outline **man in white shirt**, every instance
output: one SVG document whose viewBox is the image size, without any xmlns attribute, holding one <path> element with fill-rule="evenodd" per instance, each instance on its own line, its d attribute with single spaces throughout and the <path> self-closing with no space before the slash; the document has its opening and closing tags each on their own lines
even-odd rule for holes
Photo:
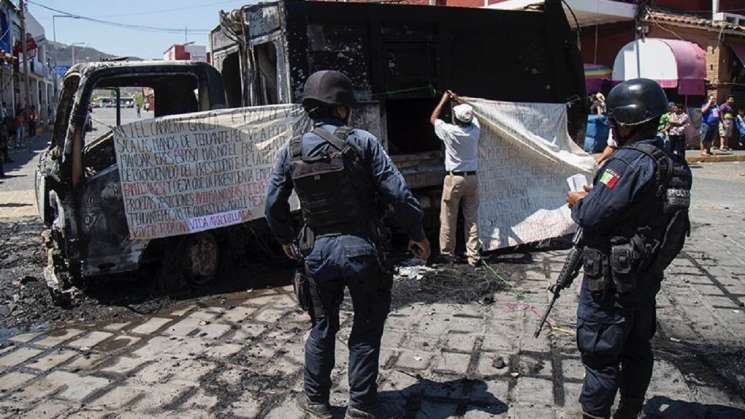
<svg viewBox="0 0 745 419">
<path fill-rule="evenodd" d="M 480 135 L 480 126 L 471 106 L 462 102 L 453 92 L 447 90 L 433 112 L 429 121 L 434 125 L 435 133 L 445 144 L 445 168 L 447 173 L 444 181 L 441 206 L 440 221 L 441 225 L 439 241 L 441 254 L 447 260 L 454 262 L 458 211 L 462 203 L 463 209 L 464 227 L 466 235 L 466 253 L 469 265 L 476 267 L 480 262 L 479 250 L 478 215 L 478 143 Z M 439 118 L 443 108 L 451 100 L 459 104 L 453 108 L 455 124 L 449 124 Z"/>
</svg>

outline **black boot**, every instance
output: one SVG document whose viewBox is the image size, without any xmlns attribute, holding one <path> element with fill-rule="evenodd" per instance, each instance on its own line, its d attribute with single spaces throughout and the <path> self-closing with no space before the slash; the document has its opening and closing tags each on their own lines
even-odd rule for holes
<svg viewBox="0 0 745 419">
<path fill-rule="evenodd" d="M 642 410 L 644 399 L 642 398 L 625 398 L 622 396 L 619 402 L 619 406 L 612 418 L 615 419 L 637 419 Z"/>
<path fill-rule="evenodd" d="M 297 401 L 298 407 L 312 418 L 317 419 L 332 419 L 332 413 L 330 405 L 327 403 L 322 403 L 314 402 L 309 399 L 306 394 L 302 393 L 297 397 Z"/>
</svg>

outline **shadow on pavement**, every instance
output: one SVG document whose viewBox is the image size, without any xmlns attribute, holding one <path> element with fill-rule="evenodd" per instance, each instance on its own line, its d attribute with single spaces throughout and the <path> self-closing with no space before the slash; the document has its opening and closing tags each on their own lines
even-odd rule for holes
<svg viewBox="0 0 745 419">
<path fill-rule="evenodd" d="M 26 165 L 28 162 L 35 158 L 38 153 L 48 147 L 49 133 L 36 135 L 36 136 L 30 139 L 25 139 L 22 148 L 12 148 L 9 150 L 12 161 L 5 163 L 4 170 L 7 172 L 19 169 Z M 6 175 L 7 178 L 14 177 L 21 177 L 25 175 Z"/>
<path fill-rule="evenodd" d="M 398 412 L 405 412 L 404 417 L 409 418 L 419 417 L 438 418 L 460 417 L 470 411 L 476 411 L 491 415 L 497 415 L 507 412 L 508 405 L 489 392 L 487 385 L 483 380 L 462 378 L 454 380 L 439 382 L 417 377 L 420 381 L 401 390 L 385 391 L 379 392 L 379 399 L 382 404 Z"/>
<path fill-rule="evenodd" d="M 480 412 L 484 418 L 499 415 L 508 411 L 508 405 L 489 392 L 487 385 L 483 380 L 462 378 L 454 380 L 439 382 L 417 377 L 421 381 L 400 390 L 379 391 L 378 398 L 386 413 L 394 417 L 400 417 L 410 419 L 424 417 L 434 419 L 460 417 L 469 412 Z M 332 415 L 336 419 L 345 418 L 346 406 L 333 407 Z"/>
<path fill-rule="evenodd" d="M 745 419 L 745 411 L 740 409 L 721 405 L 707 405 L 699 403 L 671 399 L 663 396 L 656 396 L 648 400 L 644 408 L 645 417 L 651 419 L 741 419 Z"/>
</svg>

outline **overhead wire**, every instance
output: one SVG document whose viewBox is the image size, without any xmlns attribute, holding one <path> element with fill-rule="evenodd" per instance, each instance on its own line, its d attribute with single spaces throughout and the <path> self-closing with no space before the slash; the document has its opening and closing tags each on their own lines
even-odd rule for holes
<svg viewBox="0 0 745 419">
<path fill-rule="evenodd" d="M 172 28 L 143 25 L 122 23 L 80 15 L 62 10 L 50 7 L 38 2 L 32 0 L 28 0 L 29 3 L 47 10 L 64 15 L 68 17 L 121 28 L 135 30 L 150 32 L 177 33 L 182 33 L 187 30 L 190 33 L 207 34 L 212 31 L 209 29 L 197 29 L 185 27 L 179 28 Z"/>
</svg>

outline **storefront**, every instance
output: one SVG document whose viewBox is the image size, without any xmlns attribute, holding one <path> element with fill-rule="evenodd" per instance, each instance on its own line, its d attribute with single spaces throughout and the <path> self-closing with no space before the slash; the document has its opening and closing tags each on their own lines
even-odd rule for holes
<svg viewBox="0 0 745 419">
<path fill-rule="evenodd" d="M 671 100 L 688 105 L 695 105 L 701 103 L 706 93 L 706 63 L 704 50 L 695 43 L 681 40 L 650 38 L 633 41 L 625 45 L 618 53 L 614 62 L 612 74 L 612 81 L 617 82 L 641 77 L 655 80 L 663 87 Z"/>
</svg>

